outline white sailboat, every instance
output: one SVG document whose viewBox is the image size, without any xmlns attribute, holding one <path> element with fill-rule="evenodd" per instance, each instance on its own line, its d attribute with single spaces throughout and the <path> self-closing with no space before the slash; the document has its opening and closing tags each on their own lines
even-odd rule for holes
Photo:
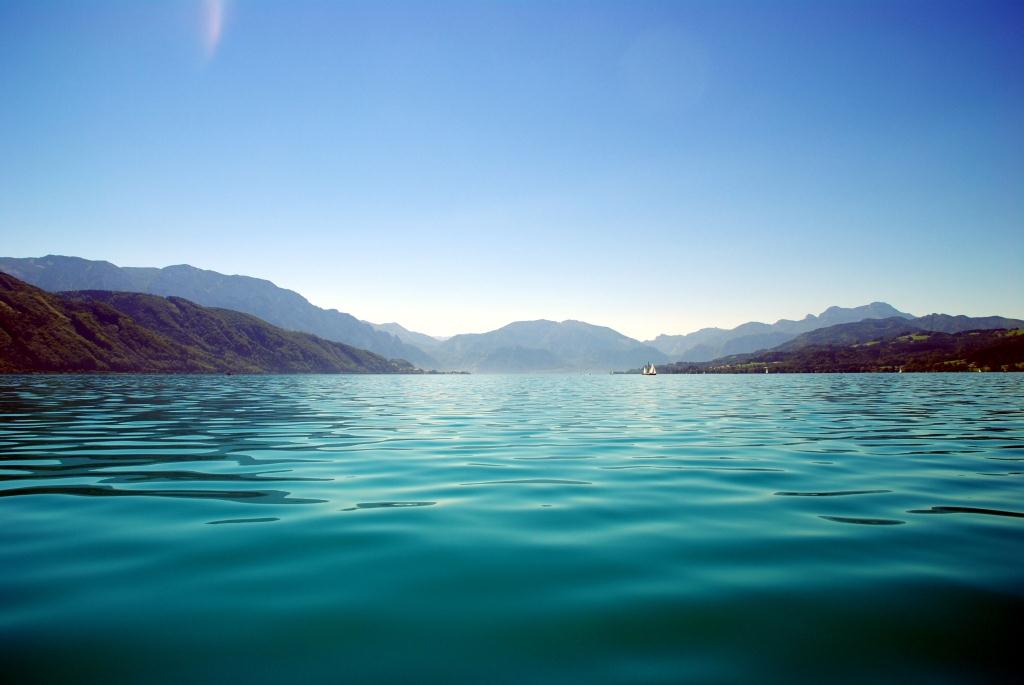
<svg viewBox="0 0 1024 685">
<path fill-rule="evenodd" d="M 642 368 L 642 375 L 657 375 L 656 369 L 653 363 L 648 363 L 650 364 L 645 364 Z"/>
</svg>

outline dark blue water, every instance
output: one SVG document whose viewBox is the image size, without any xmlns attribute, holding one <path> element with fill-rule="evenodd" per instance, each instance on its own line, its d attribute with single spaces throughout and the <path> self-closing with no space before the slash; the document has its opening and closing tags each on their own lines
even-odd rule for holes
<svg viewBox="0 0 1024 685">
<path fill-rule="evenodd" d="M 1024 615 L 1024 376 L 1010 374 L 711 376 L 237 377 L 131 376 L 0 377 L 0 660 L 7 681 L 352 683 L 998 682 L 1019 676 L 1019 633 Z"/>
</svg>

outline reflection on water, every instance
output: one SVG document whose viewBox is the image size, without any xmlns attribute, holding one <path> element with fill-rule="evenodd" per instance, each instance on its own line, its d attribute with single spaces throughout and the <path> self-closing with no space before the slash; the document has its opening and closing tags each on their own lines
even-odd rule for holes
<svg viewBox="0 0 1024 685">
<path fill-rule="evenodd" d="M 1024 474 L 1024 382 L 1018 374 L 907 375 L 350 377 L 346 376 L 0 376 L 0 657 L 15 680 L 191 681 L 408 682 L 573 682 L 999 680 L 1013 675 L 1009 636 L 1024 605 Z"/>
</svg>

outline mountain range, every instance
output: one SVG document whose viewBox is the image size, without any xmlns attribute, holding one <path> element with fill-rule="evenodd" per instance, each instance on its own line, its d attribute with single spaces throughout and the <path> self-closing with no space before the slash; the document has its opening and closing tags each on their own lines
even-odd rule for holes
<svg viewBox="0 0 1024 685">
<path fill-rule="evenodd" d="M 308 334 L 283 330 L 255 317 L 235 311 L 203 307 L 182 298 L 112 291 L 72 291 L 54 295 L 0 272 L 0 372 L 173 372 L 196 373 L 227 372 L 252 373 L 392 373 L 416 371 L 408 362 L 389 360 L 370 352 Z"/>
<path fill-rule="evenodd" d="M 749 322 L 731 329 L 707 328 L 685 335 L 662 335 L 644 343 L 607 328 L 578 321 L 519 321 L 485 333 L 456 335 L 445 340 L 412 331 L 395 322 L 378 324 L 360 320 L 350 314 L 317 307 L 296 292 L 279 287 L 269 281 L 248 276 L 226 275 L 186 265 L 157 268 L 116 266 L 108 262 L 52 255 L 40 258 L 0 258 L 0 270 L 50 292 L 91 290 L 124 291 L 182 298 L 203 306 L 229 309 L 255 316 L 280 328 L 312 334 L 320 338 L 367 350 L 388 359 L 403 359 L 420 368 L 482 372 L 505 372 L 606 371 L 635 367 L 648 362 L 662 364 L 673 361 L 702 362 L 774 348 L 814 331 L 860 321 L 894 319 L 914 322 L 919 329 L 950 333 L 965 330 L 964 325 L 979 328 L 1002 328 L 1007 320 L 996 317 L 973 318 L 930 315 L 918 319 L 883 302 L 848 308 L 834 306 L 799 320 L 781 319 L 772 324 Z"/>
<path fill-rule="evenodd" d="M 912 371 L 1024 371 L 1024 321 L 999 317 L 967 317 L 936 314 L 911 320 L 895 317 L 840 324 L 804 333 L 781 345 L 752 353 L 733 355 L 705 362 L 679 362 L 661 366 L 660 373 L 761 373 L 763 369 L 772 372 L 880 372 L 901 370 Z"/>
<path fill-rule="evenodd" d="M 892 317 L 912 319 L 913 315 L 902 312 L 883 302 L 874 302 L 867 305 L 850 308 L 830 307 L 817 316 L 809 314 L 802 320 L 781 319 L 772 324 L 749 322 L 731 329 L 707 328 L 685 335 L 661 335 L 647 342 L 674 360 L 707 361 L 726 356 L 776 347 L 806 332 L 839 324 L 856 322 L 868 319 L 882 319 Z"/>
<path fill-rule="evenodd" d="M 606 327 L 570 320 L 560 322 L 538 320 L 515 322 L 493 331 L 480 334 L 464 334 L 453 336 L 431 351 L 444 368 L 459 368 L 479 372 L 572 371 L 581 370 L 606 371 L 651 361 L 663 361 L 668 359 L 660 351 Z"/>
<path fill-rule="evenodd" d="M 772 351 L 789 352 L 816 346 L 840 346 L 867 345 L 907 335 L 922 333 L 940 333 L 953 334 L 983 330 L 1014 329 L 1024 327 L 1024 320 L 993 316 L 989 317 L 974 317 L 933 314 L 913 319 L 894 317 L 880 319 L 872 319 L 827 327 L 810 331 L 772 349 Z"/>
<path fill-rule="evenodd" d="M 447 338 L 438 338 L 421 333 L 409 330 L 396 322 L 377 324 L 368 322 L 364 322 L 376 329 L 393 335 L 403 342 L 417 347 L 426 352 L 431 352 L 441 345 Z"/>
<path fill-rule="evenodd" d="M 82 290 L 123 291 L 184 298 L 203 306 L 229 309 L 253 315 L 267 322 L 285 329 L 310 333 L 325 339 L 368 350 L 387 358 L 401 358 L 423 368 L 436 367 L 436 362 L 418 347 L 406 343 L 388 331 L 379 330 L 347 313 L 317 307 L 296 292 L 279 287 L 269 281 L 248 276 L 226 275 L 184 264 L 161 268 L 139 267 L 119 267 L 109 262 L 54 255 L 40 258 L 0 258 L 0 270 L 35 286 L 51 292 Z"/>
</svg>

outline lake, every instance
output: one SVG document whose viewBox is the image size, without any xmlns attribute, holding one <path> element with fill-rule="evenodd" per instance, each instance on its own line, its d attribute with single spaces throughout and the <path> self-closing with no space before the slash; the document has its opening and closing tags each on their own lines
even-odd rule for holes
<svg viewBox="0 0 1024 685">
<path fill-rule="evenodd" d="M 643 376 L 0 376 L 0 659 L 8 682 L 252 682 L 355 683 L 1002 682 L 1019 675 L 1019 630 L 1024 612 L 1024 376 L 1017 374 Z"/>
</svg>

